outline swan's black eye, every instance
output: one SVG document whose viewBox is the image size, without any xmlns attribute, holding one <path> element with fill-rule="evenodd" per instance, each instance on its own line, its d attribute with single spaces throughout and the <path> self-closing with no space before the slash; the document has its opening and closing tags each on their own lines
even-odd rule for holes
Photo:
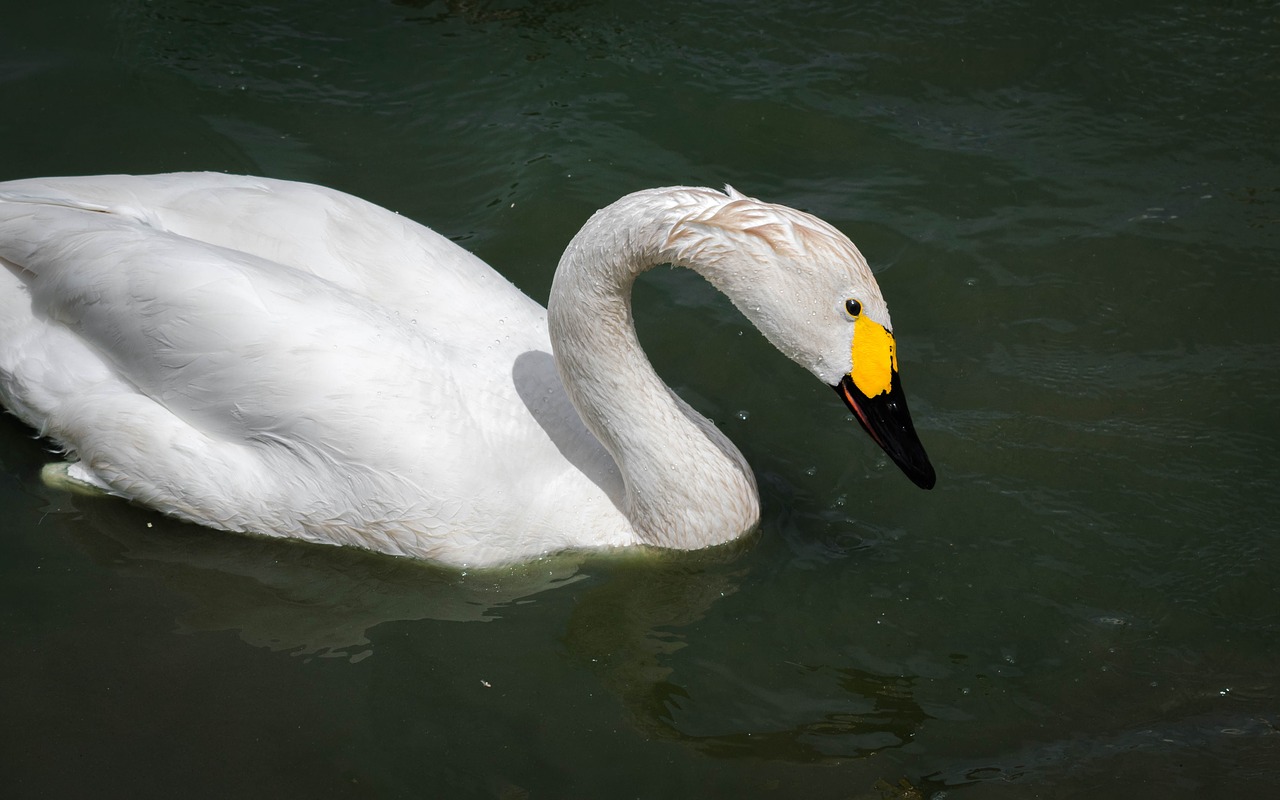
<svg viewBox="0 0 1280 800">
<path fill-rule="evenodd" d="M 845 305 L 846 312 L 852 317 L 856 317 L 861 313 L 862 307 L 861 303 L 857 300 L 852 298 L 846 300 Z"/>
</svg>

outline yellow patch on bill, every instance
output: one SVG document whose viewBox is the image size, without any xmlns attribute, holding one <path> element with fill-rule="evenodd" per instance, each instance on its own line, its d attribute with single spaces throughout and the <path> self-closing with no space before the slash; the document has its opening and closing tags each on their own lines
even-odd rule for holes
<svg viewBox="0 0 1280 800">
<path fill-rule="evenodd" d="M 897 371 L 895 342 L 891 333 L 865 315 L 861 315 L 856 319 L 851 351 L 853 368 L 851 376 L 855 385 L 866 397 L 870 398 L 889 391 L 892 383 L 892 374 Z"/>
</svg>

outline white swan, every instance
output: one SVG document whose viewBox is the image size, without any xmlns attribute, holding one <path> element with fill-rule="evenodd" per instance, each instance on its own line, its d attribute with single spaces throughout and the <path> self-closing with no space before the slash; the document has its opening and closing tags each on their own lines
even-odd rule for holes
<svg viewBox="0 0 1280 800">
<path fill-rule="evenodd" d="M 344 544 L 458 565 L 498 565 L 564 549 L 641 545 L 693 549 L 733 540 L 758 523 L 759 500 L 752 472 L 732 443 L 659 380 L 636 340 L 630 305 L 631 285 L 639 273 L 661 262 L 694 268 L 728 296 L 776 347 L 838 391 L 869 433 L 918 486 L 932 487 L 934 472 L 912 426 L 899 382 L 888 310 L 866 262 L 846 236 L 813 216 L 729 192 L 677 187 L 636 192 L 597 212 L 570 243 L 559 265 L 546 311 L 480 260 L 425 227 L 349 195 L 313 185 L 214 173 L 19 180 L 0 185 L 0 400 L 9 410 L 69 451 L 68 478 L 213 528 Z"/>
</svg>

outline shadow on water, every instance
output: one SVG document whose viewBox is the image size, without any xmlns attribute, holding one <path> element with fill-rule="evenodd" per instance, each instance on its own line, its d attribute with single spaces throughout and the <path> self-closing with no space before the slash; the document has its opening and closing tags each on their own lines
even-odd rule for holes
<svg viewBox="0 0 1280 800">
<path fill-rule="evenodd" d="M 111 498 L 64 496 L 62 503 L 72 505 L 80 523 L 69 525 L 79 545 L 98 563 L 124 576 L 152 578 L 190 601 L 190 609 L 177 621 L 184 632 L 235 631 L 248 644 L 301 655 L 344 657 L 356 662 L 372 654 L 368 631 L 384 622 L 414 620 L 485 622 L 498 618 L 503 608 L 544 591 L 580 580 L 576 558 L 552 558 L 508 569 L 469 573 L 358 550 L 220 532 L 180 522 Z"/>
<path fill-rule="evenodd" d="M 41 488 L 76 543 L 96 564 L 122 577 L 151 579 L 186 600 L 176 622 L 180 633 L 233 631 L 247 644 L 297 656 L 345 659 L 355 664 L 376 655 L 378 637 L 370 633 L 385 622 L 492 622 L 554 589 L 574 594 L 563 625 L 563 651 L 570 664 L 586 668 L 623 706 L 630 724 L 646 738 L 685 744 L 707 755 L 808 763 L 861 757 L 909 744 L 930 716 L 912 696 L 916 677 L 787 662 L 781 685 L 759 686 L 703 654 L 697 626 L 717 604 L 737 592 L 750 570 L 742 556 L 755 539 L 701 553 L 676 555 L 642 552 L 611 555 L 563 555 L 504 569 L 466 572 L 357 550 L 219 532 L 173 520 L 113 498 L 65 495 Z M 709 681 L 730 687 L 730 694 L 696 688 Z M 567 605 L 561 598 L 547 614 Z"/>
</svg>

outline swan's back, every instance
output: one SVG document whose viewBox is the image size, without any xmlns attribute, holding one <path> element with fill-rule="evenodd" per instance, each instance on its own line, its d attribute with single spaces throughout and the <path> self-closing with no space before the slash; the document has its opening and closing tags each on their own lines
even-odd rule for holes
<svg viewBox="0 0 1280 800">
<path fill-rule="evenodd" d="M 2 220 L 23 214 L 22 205 L 50 206 L 97 213 L 138 224 L 139 228 L 165 232 L 249 254 L 312 274 L 406 315 L 425 314 L 438 325 L 462 332 L 491 333 L 490 324 L 512 315 L 538 318 L 543 310 L 479 258 L 430 229 L 367 201 L 321 186 L 263 178 L 207 173 L 175 173 L 144 176 L 122 175 L 21 180 L 2 184 L 0 201 L 5 203 Z M 43 243 L 53 242 L 53 230 L 39 240 Z M 6 235 L 0 247 L 13 246 Z"/>
</svg>

